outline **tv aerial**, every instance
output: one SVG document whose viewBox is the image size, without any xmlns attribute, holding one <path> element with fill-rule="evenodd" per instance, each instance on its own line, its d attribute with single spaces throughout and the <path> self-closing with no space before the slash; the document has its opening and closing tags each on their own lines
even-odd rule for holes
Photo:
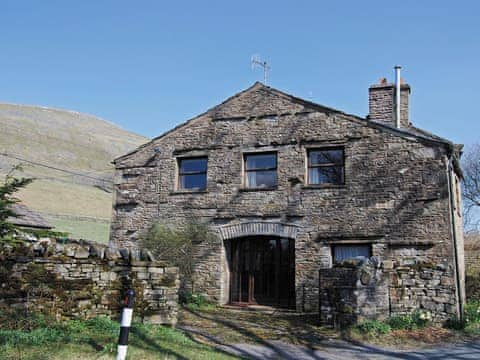
<svg viewBox="0 0 480 360">
<path fill-rule="evenodd" d="M 258 68 L 259 67 L 263 69 L 264 75 L 264 84 L 267 85 L 268 76 L 268 72 L 271 70 L 271 66 L 265 61 L 262 61 L 258 55 L 253 55 L 251 58 L 251 65 L 252 69 Z"/>
</svg>

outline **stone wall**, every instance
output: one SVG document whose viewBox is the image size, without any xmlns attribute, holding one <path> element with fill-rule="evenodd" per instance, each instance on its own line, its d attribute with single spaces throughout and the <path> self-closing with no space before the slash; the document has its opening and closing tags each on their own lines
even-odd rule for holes
<svg viewBox="0 0 480 360">
<path fill-rule="evenodd" d="M 420 310 L 431 313 L 433 321 L 441 323 L 455 316 L 457 312 L 455 293 L 452 281 L 454 269 L 448 263 L 440 262 L 434 263 L 407 255 L 398 256 L 396 260 L 385 260 L 380 264 L 375 256 L 365 261 L 355 260 L 348 261 L 335 265 L 331 269 L 320 269 L 320 313 L 322 322 L 330 325 L 341 326 L 352 324 L 365 320 L 378 319 L 383 319 L 389 316 L 410 314 L 415 311 Z M 413 253 L 421 253 L 429 250 L 417 247 Z M 404 250 L 396 249 L 397 253 Z"/>
<path fill-rule="evenodd" d="M 465 259 L 466 267 L 467 271 L 469 271 L 473 273 L 480 273 L 480 251 L 478 250 L 466 250 L 465 253 Z"/>
<path fill-rule="evenodd" d="M 480 238 L 478 234 L 470 234 L 466 237 L 465 246 L 465 254 L 466 276 L 465 280 L 466 282 L 466 294 L 467 300 L 475 300 L 480 301 Z"/>
<path fill-rule="evenodd" d="M 0 250 L 0 304 L 15 308 L 44 312 L 59 318 L 88 318 L 99 315 L 119 317 L 125 292 L 131 286 L 135 291 L 135 299 L 134 320 L 162 324 L 175 325 L 177 320 L 178 280 L 178 269 L 152 260 L 148 255 L 123 249 L 119 250 L 90 242 L 78 242 L 74 241 L 58 242 L 52 239 L 43 239 L 37 242 L 13 246 L 3 246 Z"/>
<path fill-rule="evenodd" d="M 382 319 L 390 315 L 389 308 L 388 278 L 384 274 L 375 257 L 365 261 L 354 260 L 350 261 L 346 261 L 329 269 L 321 269 L 319 278 L 320 296 L 320 315 L 322 323 L 338 327 L 342 327 L 360 322 L 365 320 L 376 319 Z"/>
<path fill-rule="evenodd" d="M 298 311 L 319 311 L 319 269 L 329 269 L 333 265 L 332 248 L 337 244 L 368 244 L 379 261 L 394 260 L 406 253 L 413 262 L 446 263 L 450 269 L 455 263 L 452 233 L 461 234 L 461 228 L 452 229 L 447 163 L 451 155 L 449 146 L 412 128 L 406 128 L 399 131 L 331 109 L 310 104 L 257 83 L 251 88 L 141 147 L 129 155 L 116 160 L 114 213 L 111 230 L 111 243 L 136 249 L 141 233 L 157 220 L 180 228 L 192 218 L 207 223 L 219 236 L 219 242 L 199 245 L 197 253 L 196 289 L 213 300 L 222 303 L 228 302 L 228 250 L 225 246 L 229 233 L 238 237 L 250 235 L 287 236 L 295 240 L 295 267 L 296 307 Z M 343 147 L 345 155 L 345 185 L 312 186 L 307 183 L 306 158 L 309 150 L 328 146 Z M 276 188 L 253 190 L 244 187 L 243 159 L 244 153 L 276 151 L 278 162 L 278 184 Z M 204 191 L 188 191 L 177 189 L 178 158 L 190 156 L 208 156 L 207 187 Z M 454 272 L 448 270 L 445 274 L 453 285 L 445 285 L 457 300 Z M 425 291 L 436 291 L 436 284 L 425 279 Z M 410 298 L 404 298 L 408 306 Z"/>
</svg>

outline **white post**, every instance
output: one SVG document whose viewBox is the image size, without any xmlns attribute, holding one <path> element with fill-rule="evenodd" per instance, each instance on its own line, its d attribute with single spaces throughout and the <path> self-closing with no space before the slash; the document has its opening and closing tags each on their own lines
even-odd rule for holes
<svg viewBox="0 0 480 360">
<path fill-rule="evenodd" d="M 117 360 L 125 360 L 127 352 L 128 346 L 128 337 L 132 319 L 133 311 L 134 292 L 133 289 L 128 289 L 125 300 L 125 306 L 123 309 L 121 321 L 121 325 L 118 343 L 117 350 Z"/>
</svg>

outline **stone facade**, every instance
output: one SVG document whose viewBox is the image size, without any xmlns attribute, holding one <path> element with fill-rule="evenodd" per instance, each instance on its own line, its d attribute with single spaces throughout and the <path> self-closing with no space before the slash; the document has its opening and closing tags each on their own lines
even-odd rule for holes
<svg viewBox="0 0 480 360">
<path fill-rule="evenodd" d="M 88 242 L 57 242 L 52 239 L 44 239 L 40 242 L 13 247 L 3 246 L 0 250 L 0 305 L 21 309 L 31 309 L 47 313 L 58 318 L 88 318 L 100 315 L 106 315 L 116 318 L 120 316 L 125 293 L 128 288 L 133 288 L 135 292 L 134 320 L 160 324 L 175 325 L 177 320 L 178 281 L 178 269 L 166 266 L 160 262 L 142 260 L 127 249 L 113 249 L 99 244 Z"/>
<path fill-rule="evenodd" d="M 391 294 L 392 312 L 407 312 L 413 308 L 429 307 L 444 318 L 455 313 L 463 293 L 459 280 L 463 278 L 463 271 L 457 260 L 463 256 L 461 240 L 461 221 L 454 222 L 452 206 L 457 206 L 451 180 L 459 177 L 454 144 L 409 125 L 404 120 L 402 129 L 396 129 L 381 122 L 362 118 L 306 101 L 257 83 L 250 88 L 116 160 L 114 213 L 111 230 L 111 243 L 135 248 L 141 232 L 157 221 L 180 227 L 192 218 L 208 223 L 213 231 L 218 233 L 218 242 L 199 245 L 196 254 L 197 265 L 196 278 L 197 289 L 216 302 L 225 303 L 229 300 L 229 258 L 228 242 L 243 236 L 262 235 L 289 237 L 295 241 L 295 298 L 297 311 L 319 311 L 319 270 L 333 267 L 332 248 L 340 244 L 369 244 L 380 265 L 401 274 L 393 287 L 405 287 L 405 293 Z M 308 186 L 306 178 L 306 159 L 308 150 L 331 146 L 343 147 L 345 183 L 341 185 Z M 243 175 L 244 153 L 277 152 L 278 184 L 275 188 L 253 190 L 246 188 Z M 208 156 L 207 186 L 204 191 L 178 190 L 178 161 L 180 157 Z M 402 274 L 405 266 L 419 267 L 426 262 L 442 273 L 438 282 L 419 272 Z M 429 305 L 427 298 L 447 299 L 434 307 Z"/>
</svg>

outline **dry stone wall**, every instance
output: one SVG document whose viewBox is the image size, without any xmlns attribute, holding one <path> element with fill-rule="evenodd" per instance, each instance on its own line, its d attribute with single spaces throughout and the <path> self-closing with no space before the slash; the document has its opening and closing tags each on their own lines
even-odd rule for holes
<svg viewBox="0 0 480 360">
<path fill-rule="evenodd" d="M 386 318 L 389 314 L 389 304 L 388 279 L 384 276 L 383 272 L 376 259 L 376 257 L 366 261 L 346 261 L 331 268 L 320 270 L 319 281 L 320 279 L 320 315 L 322 323 L 338 327 L 342 327 L 357 323 L 365 320 Z"/>
<path fill-rule="evenodd" d="M 465 249 L 465 254 L 466 276 L 465 280 L 466 284 L 466 296 L 468 300 L 480 300 L 480 249 L 478 243 L 478 239 L 472 243 L 472 239 L 468 239 L 471 240 L 466 244 Z"/>
<path fill-rule="evenodd" d="M 466 249 L 465 254 L 465 260 L 467 272 L 469 272 L 473 274 L 480 274 L 480 250 L 478 249 Z"/>
<path fill-rule="evenodd" d="M 178 269 L 152 260 L 148 255 L 123 249 L 115 249 L 91 242 L 59 241 L 44 238 L 40 241 L 13 246 L 6 245 L 0 248 L 0 304 L 15 308 L 44 312 L 59 318 L 88 318 L 100 315 L 118 317 L 121 312 L 123 297 L 127 288 L 133 288 L 135 292 L 135 303 L 134 316 L 135 320 L 159 324 L 175 325 L 177 320 L 178 281 Z"/>
</svg>

